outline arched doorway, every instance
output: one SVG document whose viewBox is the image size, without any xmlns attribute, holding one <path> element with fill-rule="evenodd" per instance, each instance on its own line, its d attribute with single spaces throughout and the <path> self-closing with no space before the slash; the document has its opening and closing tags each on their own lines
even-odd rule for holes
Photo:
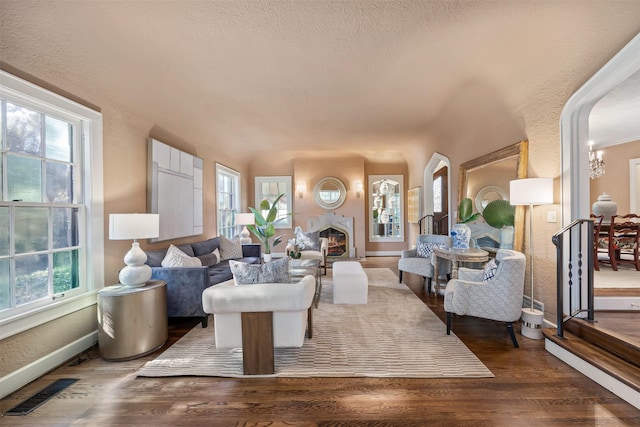
<svg viewBox="0 0 640 427">
<path fill-rule="evenodd" d="M 562 157 L 562 172 L 561 176 L 562 194 L 562 213 L 563 225 L 569 225 L 573 219 L 589 217 L 591 202 L 590 198 L 588 165 L 589 139 L 589 118 L 592 109 L 597 102 L 617 88 L 635 74 L 640 73 L 640 34 L 635 37 L 617 54 L 576 92 L 569 100 L 562 111 L 560 122 Z M 640 297 L 621 297 L 618 302 L 623 306 L 628 308 L 634 304 L 640 304 Z"/>
<path fill-rule="evenodd" d="M 451 226 L 451 218 L 449 214 L 451 211 L 451 192 L 449 183 L 451 182 L 451 163 L 449 158 L 436 152 L 432 156 L 425 169 L 423 178 L 424 186 L 423 185 L 424 209 L 422 215 L 434 215 L 434 193 L 433 189 L 434 175 L 438 171 L 446 167 L 446 201 L 443 200 L 445 213 L 440 212 L 439 218 L 445 218 L 442 223 L 446 224 L 446 232 L 443 234 L 447 234 Z"/>
</svg>

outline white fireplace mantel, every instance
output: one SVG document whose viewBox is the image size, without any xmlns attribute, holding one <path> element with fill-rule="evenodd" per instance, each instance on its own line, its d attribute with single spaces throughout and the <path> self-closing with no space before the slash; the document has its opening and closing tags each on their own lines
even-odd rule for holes
<svg viewBox="0 0 640 427">
<path fill-rule="evenodd" d="M 307 220 L 307 229 L 315 231 L 318 230 L 322 230 L 331 227 L 337 228 L 344 232 L 348 235 L 349 255 L 350 257 L 355 258 L 356 254 L 356 249 L 353 243 L 355 240 L 353 224 L 354 224 L 354 217 L 346 217 L 341 215 L 337 215 L 333 213 L 328 213 L 320 216 L 310 216 Z"/>
</svg>

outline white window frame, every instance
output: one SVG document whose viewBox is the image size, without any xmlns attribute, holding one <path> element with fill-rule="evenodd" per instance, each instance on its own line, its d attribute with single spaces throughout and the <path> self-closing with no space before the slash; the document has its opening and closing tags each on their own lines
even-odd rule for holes
<svg viewBox="0 0 640 427">
<path fill-rule="evenodd" d="M 255 177 L 255 209 L 258 209 L 262 200 L 266 198 L 271 202 L 273 202 L 273 198 L 279 194 L 265 194 L 262 190 L 264 184 L 274 184 L 279 188 L 284 188 L 283 194 L 285 194 L 284 198 L 286 202 L 286 208 L 285 212 L 280 211 L 277 219 L 281 220 L 273 226 L 278 229 L 292 228 L 292 217 L 291 213 L 293 208 L 292 203 L 292 180 L 291 176 L 263 176 L 261 177 Z"/>
<path fill-rule="evenodd" d="M 221 198 L 219 186 L 217 184 L 222 176 L 226 176 L 234 180 L 235 188 L 235 197 L 232 198 L 232 207 L 233 213 L 232 220 L 232 224 L 224 229 L 233 229 L 235 234 L 237 234 L 238 227 L 236 223 L 236 215 L 240 212 L 241 194 L 241 174 L 234 170 L 216 162 L 216 227 L 218 236 L 223 236 L 225 232 L 221 229 L 220 222 L 221 214 L 218 202 Z"/>
<path fill-rule="evenodd" d="M 79 173 L 83 176 L 83 183 L 81 187 L 84 213 L 79 216 L 82 222 L 79 229 L 80 249 L 79 288 L 38 304 L 29 304 L 22 307 L 6 310 L 0 317 L 0 340 L 11 336 L 96 304 L 96 294 L 104 285 L 104 234 L 102 137 L 103 127 L 102 114 L 75 102 L 0 70 L 0 96 L 8 101 L 55 116 L 72 117 L 79 123 L 77 130 L 80 134 L 80 146 L 78 151 L 81 157 Z"/>
</svg>

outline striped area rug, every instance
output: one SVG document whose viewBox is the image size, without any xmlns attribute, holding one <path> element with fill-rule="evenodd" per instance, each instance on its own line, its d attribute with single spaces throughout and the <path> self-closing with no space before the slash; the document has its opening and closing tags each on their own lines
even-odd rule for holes
<svg viewBox="0 0 640 427">
<path fill-rule="evenodd" d="M 314 339 L 306 339 L 302 348 L 275 349 L 275 374 L 268 377 L 377 377 L 422 378 L 464 378 L 493 377 L 493 373 L 454 335 L 447 336 L 444 323 L 405 285 L 399 283 L 396 275 L 388 268 L 365 268 L 369 282 L 368 305 L 333 305 L 332 300 L 332 286 L 330 274 L 324 277 L 320 305 L 314 312 Z M 143 377 L 194 376 L 243 377 L 242 349 L 216 350 L 212 326 L 205 329 L 197 326 L 153 361 L 148 362 L 135 374 Z"/>
</svg>

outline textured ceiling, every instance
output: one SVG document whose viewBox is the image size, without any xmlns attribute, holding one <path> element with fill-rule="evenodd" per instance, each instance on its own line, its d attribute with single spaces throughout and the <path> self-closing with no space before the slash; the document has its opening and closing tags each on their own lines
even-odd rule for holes
<svg viewBox="0 0 640 427">
<path fill-rule="evenodd" d="M 292 153 L 342 150 L 380 159 L 405 159 L 416 139 L 442 138 L 475 114 L 476 120 L 497 120 L 512 116 L 525 123 L 531 111 L 544 111 L 546 101 L 559 96 L 565 99 L 639 31 L 640 2 L 626 1 L 228 1 L 0 1 L 0 6 L 0 60 L 85 99 L 98 107 L 119 109 L 119 114 L 134 114 L 186 140 L 206 141 L 230 147 L 240 155 L 257 155 L 267 147 Z"/>
</svg>

